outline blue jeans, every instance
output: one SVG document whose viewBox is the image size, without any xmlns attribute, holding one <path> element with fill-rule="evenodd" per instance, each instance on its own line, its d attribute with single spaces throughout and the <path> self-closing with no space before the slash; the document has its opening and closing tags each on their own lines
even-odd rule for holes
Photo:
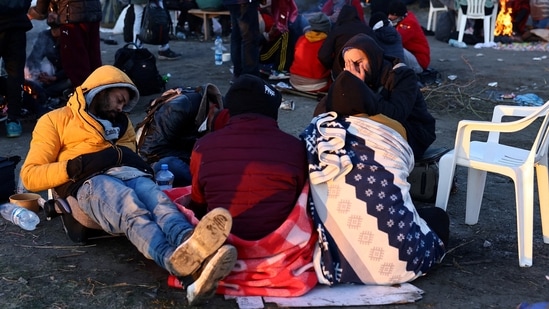
<svg viewBox="0 0 549 309">
<path fill-rule="evenodd" d="M 257 1 L 247 3 L 230 5 L 227 6 L 230 12 L 231 22 L 231 59 L 234 67 L 233 76 L 238 77 L 243 74 L 250 74 L 259 76 L 259 56 L 260 58 L 259 44 L 261 35 L 259 31 L 258 9 L 259 5 Z"/>
<path fill-rule="evenodd" d="M 160 170 L 162 164 L 168 164 L 168 168 L 174 175 L 174 180 L 173 187 L 183 187 L 191 185 L 192 179 L 189 166 L 188 164 L 179 158 L 174 156 L 169 156 L 160 159 L 158 162 L 154 162 L 151 166 L 156 174 Z"/>
<path fill-rule="evenodd" d="M 107 175 L 98 175 L 87 180 L 78 191 L 77 196 L 80 208 L 95 221 L 107 232 L 115 234 L 124 234 L 146 258 L 152 259 L 166 270 L 166 264 L 173 252 L 183 241 L 185 237 L 194 227 L 178 209 L 165 193 L 159 189 L 152 179 L 145 177 L 138 177 L 128 180 L 123 180 Z"/>
</svg>

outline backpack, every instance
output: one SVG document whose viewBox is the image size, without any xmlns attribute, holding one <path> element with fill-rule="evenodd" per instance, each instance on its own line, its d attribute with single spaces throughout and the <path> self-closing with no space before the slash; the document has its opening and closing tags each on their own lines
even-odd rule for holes
<svg viewBox="0 0 549 309">
<path fill-rule="evenodd" d="M 456 16 L 454 11 L 446 11 L 438 15 L 436 23 L 435 35 L 435 39 L 447 43 L 450 38 L 451 34 L 456 31 Z"/>
<path fill-rule="evenodd" d="M 150 1 L 144 8 L 139 37 L 140 41 L 146 44 L 157 45 L 163 45 L 168 43 L 170 38 L 170 33 L 173 27 L 170 15 L 167 9 L 161 7 L 153 1 Z"/>
<path fill-rule="evenodd" d="M 146 48 L 138 48 L 136 44 L 132 43 L 128 43 L 116 51 L 113 65 L 127 74 L 139 90 L 140 94 L 144 96 L 159 93 L 165 90 L 165 82 L 157 69 L 155 56 Z"/>
</svg>

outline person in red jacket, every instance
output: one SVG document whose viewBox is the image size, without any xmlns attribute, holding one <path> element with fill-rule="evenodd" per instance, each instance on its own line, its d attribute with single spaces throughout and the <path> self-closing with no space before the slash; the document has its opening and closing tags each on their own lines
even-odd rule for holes
<svg viewBox="0 0 549 309">
<path fill-rule="evenodd" d="M 218 208 L 227 208 L 233 219 L 233 225 L 227 242 L 237 248 L 237 265 L 219 286 L 218 293 L 233 295 L 296 296 L 304 294 L 316 285 L 317 279 L 311 264 L 316 234 L 307 211 L 307 200 L 308 192 L 306 150 L 298 138 L 282 131 L 277 124 L 278 111 L 283 97 L 276 89 L 259 77 L 249 74 L 239 76 L 225 95 L 225 106 L 230 116 L 225 126 L 205 135 L 196 142 L 191 156 L 190 165 L 192 180 L 191 197 L 188 206 L 198 218 L 203 214 Z"/>
<path fill-rule="evenodd" d="M 404 48 L 404 63 L 413 69 L 415 73 L 420 73 L 429 67 L 430 61 L 430 49 L 429 44 L 419 22 L 413 13 L 408 11 L 405 4 L 398 0 L 391 2 L 388 9 L 388 17 L 402 37 L 402 44 Z"/>
<path fill-rule="evenodd" d="M 320 48 L 327 37 L 327 33 L 331 30 L 331 24 L 327 16 L 323 12 L 319 12 L 309 18 L 309 27 L 304 34 L 298 40 L 294 52 L 294 60 L 290 68 L 290 82 L 292 86 L 298 90 L 311 92 L 322 91 L 326 91 L 329 87 L 331 81 L 330 74 L 330 69 L 325 67 L 319 60 L 317 56 Z"/>
</svg>

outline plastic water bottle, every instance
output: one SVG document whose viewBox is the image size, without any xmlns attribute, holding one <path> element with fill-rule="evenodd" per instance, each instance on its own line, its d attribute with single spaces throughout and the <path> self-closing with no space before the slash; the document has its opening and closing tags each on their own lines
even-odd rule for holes
<svg viewBox="0 0 549 309">
<path fill-rule="evenodd" d="M 460 42 L 454 39 L 450 39 L 448 42 L 449 45 L 454 47 L 463 48 L 467 48 L 467 44 L 463 42 Z"/>
<path fill-rule="evenodd" d="M 160 188 L 162 190 L 170 189 L 173 187 L 174 175 L 173 173 L 168 170 L 168 164 L 162 164 L 161 166 L 161 170 L 157 173 L 156 174 L 155 179 L 157 184 Z"/>
<path fill-rule="evenodd" d="M 223 63 L 222 57 L 223 51 L 223 44 L 222 40 L 220 36 L 217 36 L 216 40 L 215 41 L 215 64 L 218 65 L 222 65 Z"/>
<path fill-rule="evenodd" d="M 19 226 L 23 229 L 30 231 L 35 230 L 36 226 L 40 221 L 38 215 L 32 211 L 12 203 L 6 203 L 0 205 L 0 212 L 3 218 Z"/>
</svg>

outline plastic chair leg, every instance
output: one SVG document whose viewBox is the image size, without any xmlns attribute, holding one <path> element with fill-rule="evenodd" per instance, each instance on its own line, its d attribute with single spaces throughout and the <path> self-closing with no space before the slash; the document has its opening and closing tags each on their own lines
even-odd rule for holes
<svg viewBox="0 0 549 309">
<path fill-rule="evenodd" d="M 475 225 L 478 221 L 480 209 L 484 191 L 486 177 L 487 171 L 478 170 L 473 168 L 469 168 L 468 174 L 467 187 L 466 210 L 465 223 L 469 225 Z"/>
<path fill-rule="evenodd" d="M 549 193 L 547 189 L 549 186 L 549 173 L 547 163 L 547 158 L 542 159 L 536 167 L 536 174 L 537 180 L 539 201 L 541 218 L 542 227 L 543 235 L 543 239 L 544 243 L 549 244 Z"/>
<path fill-rule="evenodd" d="M 532 266 L 533 246 L 533 199 L 534 191 L 533 187 L 534 183 L 533 167 L 530 169 L 524 170 L 521 175 L 517 175 L 516 179 L 513 179 L 515 187 L 516 200 L 517 234 L 519 265 L 521 267 L 527 267 Z"/>
<path fill-rule="evenodd" d="M 485 18 L 483 19 L 484 35 L 484 43 L 486 44 L 490 42 L 491 38 L 491 32 L 495 31 L 492 29 L 491 28 L 491 19 L 489 18 Z"/>
<path fill-rule="evenodd" d="M 440 208 L 446 210 L 453 181 L 455 170 L 455 166 L 452 164 L 454 155 L 454 151 L 450 151 L 441 157 L 439 161 L 439 176 L 435 206 Z"/>
<path fill-rule="evenodd" d="M 464 41 L 463 40 L 463 38 L 465 30 L 467 20 L 466 16 L 461 16 L 459 24 L 458 40 L 460 42 Z M 461 12 L 461 9 L 460 10 Z"/>
<path fill-rule="evenodd" d="M 429 12 L 427 26 L 427 30 L 431 30 L 431 26 L 434 13 L 435 12 Z M 433 31 L 435 30 L 433 29 L 432 29 Z"/>
</svg>

